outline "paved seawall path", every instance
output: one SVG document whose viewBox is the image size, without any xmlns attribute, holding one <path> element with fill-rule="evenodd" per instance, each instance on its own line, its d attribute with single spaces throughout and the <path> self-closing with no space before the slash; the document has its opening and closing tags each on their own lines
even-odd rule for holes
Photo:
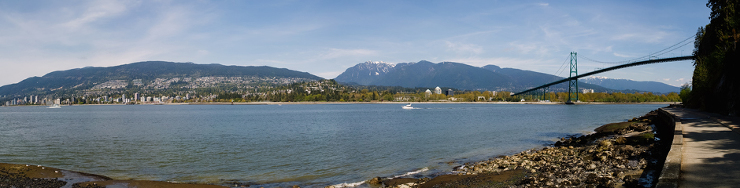
<svg viewBox="0 0 740 188">
<path fill-rule="evenodd" d="M 678 118 L 677 129 L 682 129 L 683 138 L 681 147 L 680 177 L 677 183 L 678 187 L 736 187 L 740 186 L 740 154 L 740 135 L 739 118 L 735 117 L 722 116 L 715 114 L 703 112 L 697 110 L 682 108 L 662 108 Z"/>
</svg>

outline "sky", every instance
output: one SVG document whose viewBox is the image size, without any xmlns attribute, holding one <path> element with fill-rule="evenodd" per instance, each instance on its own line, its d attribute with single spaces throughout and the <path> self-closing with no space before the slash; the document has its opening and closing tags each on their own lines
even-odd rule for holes
<svg viewBox="0 0 740 188">
<path fill-rule="evenodd" d="M 698 28 L 707 24 L 710 11 L 705 5 L 706 1 L 689 0 L 623 1 L 503 1 L 488 0 L 476 1 L 409 1 L 385 0 L 363 1 L 281 0 L 260 1 L 244 0 L 235 1 L 181 0 L 141 1 L 134 0 L 54 1 L 2 1 L 0 6 L 0 86 L 15 83 L 32 76 L 42 76 L 53 71 L 87 67 L 107 67 L 143 61 L 164 61 L 247 66 L 269 66 L 311 73 L 324 78 L 334 78 L 352 66 L 368 61 L 381 61 L 389 63 L 405 63 L 425 60 L 433 62 L 457 62 L 479 67 L 490 65 L 528 70 L 568 77 L 567 63 L 570 52 L 577 52 L 579 74 L 615 65 L 589 61 L 620 62 L 650 55 L 694 36 Z M 635 67 L 599 74 L 604 77 L 661 82 L 676 86 L 691 82 L 693 61 L 680 61 Z M 655 58 L 691 55 L 693 43 L 684 46 Z"/>
</svg>

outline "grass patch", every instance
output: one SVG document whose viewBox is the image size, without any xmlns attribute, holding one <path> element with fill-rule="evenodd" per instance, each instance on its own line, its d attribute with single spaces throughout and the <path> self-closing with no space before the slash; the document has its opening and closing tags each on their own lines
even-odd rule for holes
<svg viewBox="0 0 740 188">
<path fill-rule="evenodd" d="M 648 144 L 655 140 L 655 135 L 652 133 L 651 133 L 647 132 L 649 133 L 644 133 L 627 138 L 627 143 L 630 144 Z"/>
</svg>

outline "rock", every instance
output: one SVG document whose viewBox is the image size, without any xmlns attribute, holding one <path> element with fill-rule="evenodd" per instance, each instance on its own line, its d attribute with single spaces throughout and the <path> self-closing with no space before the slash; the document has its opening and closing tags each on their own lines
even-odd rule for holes
<svg viewBox="0 0 740 188">
<path fill-rule="evenodd" d="M 408 183 L 406 184 L 402 184 L 397 187 L 400 188 L 412 188 L 418 185 L 415 183 Z"/>
<path fill-rule="evenodd" d="M 330 186 L 323 187 L 326 188 L 336 188 L 332 185 L 328 185 Z"/>
<path fill-rule="evenodd" d="M 373 178 L 367 181 L 368 184 L 373 185 L 380 185 L 382 183 L 382 179 L 380 177 L 376 177 L 374 178 Z"/>
<path fill-rule="evenodd" d="M 589 170 L 593 170 L 596 169 L 596 165 L 592 163 L 593 164 L 587 165 L 589 166 L 585 169 Z"/>
</svg>

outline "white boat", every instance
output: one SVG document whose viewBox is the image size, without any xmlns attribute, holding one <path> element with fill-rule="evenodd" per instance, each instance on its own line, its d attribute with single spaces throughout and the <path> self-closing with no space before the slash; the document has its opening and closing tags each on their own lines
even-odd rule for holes
<svg viewBox="0 0 740 188">
<path fill-rule="evenodd" d="M 412 104 L 409 104 L 404 106 L 403 105 L 402 109 L 413 109 L 415 108 L 410 105 Z"/>
<path fill-rule="evenodd" d="M 58 104 L 54 104 L 48 107 L 46 108 L 60 108 L 62 107 Z"/>
</svg>

